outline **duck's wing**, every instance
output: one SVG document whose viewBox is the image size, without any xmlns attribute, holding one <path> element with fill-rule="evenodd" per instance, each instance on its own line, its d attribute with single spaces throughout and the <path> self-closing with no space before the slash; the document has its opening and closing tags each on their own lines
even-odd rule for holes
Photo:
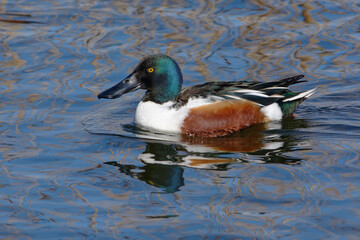
<svg viewBox="0 0 360 240">
<path fill-rule="evenodd" d="M 212 97 L 227 99 L 249 100 L 261 106 L 267 106 L 281 99 L 285 99 L 290 91 L 288 88 L 291 85 L 307 81 L 301 80 L 305 75 L 298 75 L 272 82 L 251 82 L 245 81 L 223 82 L 209 82 L 202 84 L 185 88 L 181 90 L 176 100 L 178 105 L 185 105 L 190 98 L 194 98 L 203 97 L 203 98 Z"/>
</svg>

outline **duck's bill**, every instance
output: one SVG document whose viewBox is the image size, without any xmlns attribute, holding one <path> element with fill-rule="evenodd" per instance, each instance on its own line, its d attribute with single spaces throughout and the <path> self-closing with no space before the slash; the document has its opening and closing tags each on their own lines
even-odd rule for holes
<svg viewBox="0 0 360 240">
<path fill-rule="evenodd" d="M 127 77 L 119 83 L 112 87 L 102 92 L 98 95 L 98 99 L 103 98 L 111 99 L 118 98 L 124 94 L 130 92 L 134 91 L 140 88 L 142 84 L 137 80 L 136 74 L 132 73 Z"/>
</svg>

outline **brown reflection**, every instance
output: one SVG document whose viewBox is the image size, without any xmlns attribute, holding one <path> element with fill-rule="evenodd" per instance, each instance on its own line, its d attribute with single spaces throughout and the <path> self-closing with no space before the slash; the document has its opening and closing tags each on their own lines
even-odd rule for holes
<svg viewBox="0 0 360 240">
<path fill-rule="evenodd" d="M 238 161 L 235 159 L 228 158 L 224 159 L 218 158 L 209 159 L 211 158 L 195 158 L 197 157 L 191 158 L 191 156 L 188 160 L 187 166 L 195 168 L 211 168 L 211 166 L 215 166 L 221 164 L 225 164 L 234 163 Z"/>
<path fill-rule="evenodd" d="M 255 126 L 245 129 L 233 135 L 219 138 L 197 138 L 186 136 L 187 135 L 182 136 L 182 141 L 189 145 L 193 145 L 200 144 L 207 147 L 211 148 L 215 151 L 232 152 L 253 152 L 258 150 L 265 146 L 262 140 L 264 136 L 262 132 L 267 129 L 265 124 L 260 124 Z"/>
<path fill-rule="evenodd" d="M 316 22 L 313 17 L 311 12 L 316 9 L 315 6 L 312 5 L 310 0 L 306 0 L 304 4 L 302 4 L 302 6 L 304 9 L 302 12 L 302 14 L 304 18 L 304 22 L 307 23 L 313 24 L 316 23 Z"/>
</svg>

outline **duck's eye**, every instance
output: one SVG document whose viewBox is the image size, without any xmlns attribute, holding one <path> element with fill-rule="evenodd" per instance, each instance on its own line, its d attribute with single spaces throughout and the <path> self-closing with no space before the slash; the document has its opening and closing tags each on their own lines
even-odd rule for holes
<svg viewBox="0 0 360 240">
<path fill-rule="evenodd" d="M 155 70 L 153 68 L 149 68 L 146 70 L 150 73 L 151 73 Z"/>
</svg>

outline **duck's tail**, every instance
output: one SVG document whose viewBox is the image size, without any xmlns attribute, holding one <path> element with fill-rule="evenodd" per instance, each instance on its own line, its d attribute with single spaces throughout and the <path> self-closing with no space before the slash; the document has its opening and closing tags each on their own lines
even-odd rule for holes
<svg viewBox="0 0 360 240">
<path fill-rule="evenodd" d="M 285 98 L 280 99 L 278 102 L 284 117 L 286 117 L 291 116 L 291 115 L 295 110 L 302 102 L 316 92 L 316 88 L 303 92 L 297 93 L 291 92 L 287 92 L 282 94 Z"/>
</svg>

